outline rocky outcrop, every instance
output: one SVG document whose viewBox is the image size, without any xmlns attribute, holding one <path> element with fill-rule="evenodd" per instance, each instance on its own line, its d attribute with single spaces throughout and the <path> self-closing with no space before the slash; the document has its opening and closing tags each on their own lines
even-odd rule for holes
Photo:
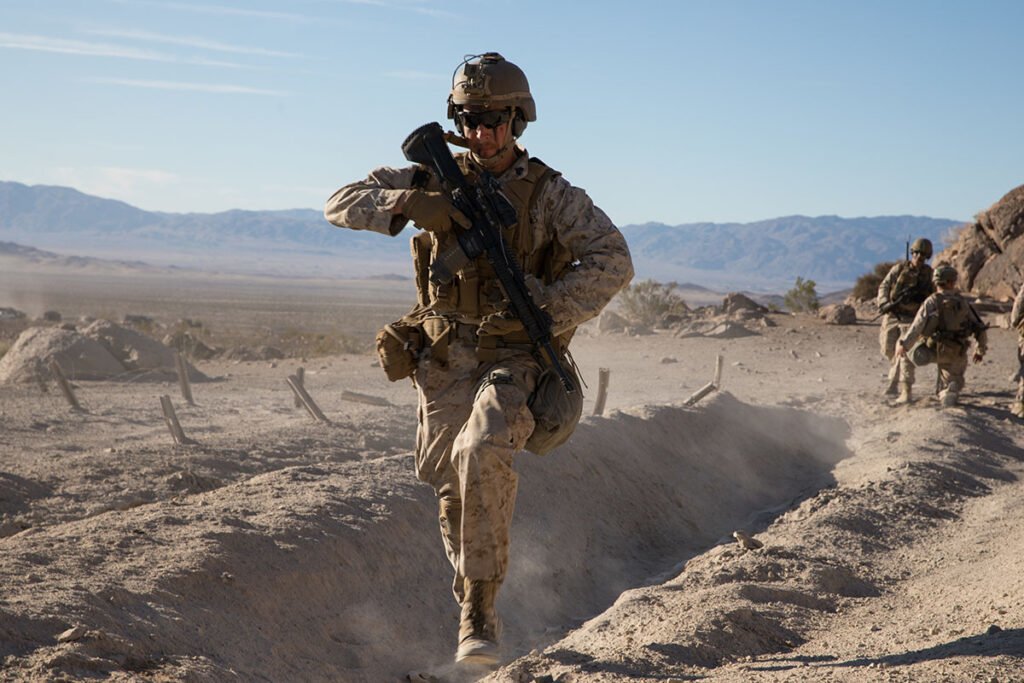
<svg viewBox="0 0 1024 683">
<path fill-rule="evenodd" d="M 975 222 L 960 229 L 955 243 L 935 256 L 932 263 L 948 262 L 958 269 L 961 290 L 1000 300 L 1012 299 L 1024 278 L 1024 184 L 1012 190 L 988 209 L 977 214 Z"/>
</svg>

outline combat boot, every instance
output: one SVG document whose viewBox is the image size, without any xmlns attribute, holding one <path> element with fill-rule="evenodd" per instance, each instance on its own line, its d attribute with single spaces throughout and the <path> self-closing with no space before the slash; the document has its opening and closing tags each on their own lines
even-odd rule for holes
<svg viewBox="0 0 1024 683">
<path fill-rule="evenodd" d="M 943 407 L 952 407 L 958 405 L 959 391 L 959 385 L 955 382 L 951 382 L 944 390 L 939 393 L 940 402 Z"/>
<path fill-rule="evenodd" d="M 899 393 L 899 376 L 894 365 L 889 374 L 889 383 L 884 393 L 885 396 L 897 396 Z"/>
<path fill-rule="evenodd" d="M 899 395 L 895 403 L 901 405 L 911 403 L 913 399 L 912 396 L 912 389 L 910 384 L 904 382 L 900 384 L 900 390 Z"/>
<path fill-rule="evenodd" d="M 496 667 L 500 660 L 498 643 L 500 624 L 495 611 L 495 601 L 499 585 L 498 581 L 476 580 L 466 579 L 462 607 L 459 635 L 459 642 L 455 661 Z"/>
</svg>

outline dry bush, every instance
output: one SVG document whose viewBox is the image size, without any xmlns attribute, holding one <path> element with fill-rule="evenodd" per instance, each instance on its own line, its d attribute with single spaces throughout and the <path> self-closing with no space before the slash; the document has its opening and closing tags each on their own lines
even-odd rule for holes
<svg viewBox="0 0 1024 683">
<path fill-rule="evenodd" d="M 667 315 L 683 315 L 689 312 L 689 308 L 683 299 L 674 291 L 678 285 L 676 282 L 662 283 L 649 279 L 628 286 L 619 294 L 621 314 L 632 322 L 651 327 L 655 325 Z"/>
<path fill-rule="evenodd" d="M 813 312 L 818 310 L 820 306 L 818 295 L 816 291 L 816 282 L 810 279 L 806 280 L 799 276 L 796 279 L 794 287 L 787 292 L 784 297 L 784 304 L 791 312 Z"/>
<path fill-rule="evenodd" d="M 853 298 L 860 301 L 866 301 L 876 299 L 878 288 L 881 282 L 891 269 L 897 262 L 888 261 L 877 264 L 874 268 L 872 272 L 864 274 L 858 278 L 853 288 L 852 293 Z"/>
</svg>

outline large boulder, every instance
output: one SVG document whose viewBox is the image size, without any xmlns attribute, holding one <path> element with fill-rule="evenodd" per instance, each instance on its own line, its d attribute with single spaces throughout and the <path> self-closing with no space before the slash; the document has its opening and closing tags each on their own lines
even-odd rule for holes
<svg viewBox="0 0 1024 683">
<path fill-rule="evenodd" d="M 958 270 L 960 289 L 979 295 L 1005 300 L 1013 297 L 1024 279 L 1024 184 L 1012 190 L 988 209 L 978 214 L 974 223 L 963 226 L 958 233 L 955 243 L 935 256 L 933 263 L 948 262 Z"/>
<path fill-rule="evenodd" d="M 0 382 L 29 382 L 50 377 L 49 363 L 55 359 L 68 379 L 108 379 L 125 373 L 125 368 L 102 344 L 75 331 L 51 327 L 30 327 L 23 332 L 0 361 Z"/>
<path fill-rule="evenodd" d="M 768 313 L 768 309 L 742 293 L 734 292 L 729 294 L 723 299 L 722 308 L 722 312 L 731 316 L 750 317 L 754 317 Z"/>
<path fill-rule="evenodd" d="M 818 312 L 819 317 L 823 319 L 827 324 L 842 325 L 851 325 L 857 323 L 857 314 L 855 308 L 851 305 L 843 303 L 841 304 L 833 304 L 822 307 Z"/>
</svg>

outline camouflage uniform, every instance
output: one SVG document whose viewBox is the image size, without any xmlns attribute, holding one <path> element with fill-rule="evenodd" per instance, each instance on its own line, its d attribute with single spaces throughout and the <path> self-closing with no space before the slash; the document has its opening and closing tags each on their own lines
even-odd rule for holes
<svg viewBox="0 0 1024 683">
<path fill-rule="evenodd" d="M 974 336 L 977 346 L 977 352 L 983 355 L 987 349 L 987 332 L 976 312 L 960 293 L 954 290 L 938 291 L 926 299 L 920 308 L 902 340 L 904 348 L 910 349 L 919 338 L 924 338 L 929 348 L 933 350 L 939 371 L 938 390 L 945 403 L 950 404 L 955 403 L 959 393 L 965 385 L 965 373 L 968 362 L 969 337 Z"/>
<path fill-rule="evenodd" d="M 453 287 L 461 292 L 454 299 L 449 287 L 423 283 L 423 265 L 417 267 L 420 302 L 418 313 L 431 346 L 422 356 L 412 377 L 419 394 L 416 469 L 419 478 L 433 486 L 440 500 L 440 524 L 446 551 L 455 571 L 454 593 L 462 603 L 464 579 L 502 582 L 508 567 L 510 527 L 517 488 L 514 454 L 523 448 L 535 425 L 527 403 L 541 370 L 526 339 L 512 333 L 483 348 L 485 339 L 476 333 L 481 322 L 504 307 L 488 264 L 479 262 Z M 509 243 L 530 245 L 528 252 L 518 254 L 525 272 L 544 283 L 544 307 L 554 320 L 553 330 L 564 347 L 576 326 L 595 316 L 632 277 L 633 269 L 626 241 L 604 212 L 595 206 L 586 193 L 552 172 L 528 202 L 517 185 L 536 175 L 537 163 L 519 147 L 517 161 L 497 178 L 522 217 Z M 412 187 L 436 191 L 441 187 L 431 171 L 420 167 L 395 168 L 381 167 L 362 180 L 342 187 L 326 202 L 325 217 L 334 225 L 395 235 L 408 223 L 403 214 L 392 215 L 392 209 Z M 437 257 L 449 236 L 423 232 L 413 237 L 414 255 Z M 568 253 L 556 278 L 551 274 L 549 254 L 558 247 Z M 466 154 L 456 156 L 468 178 L 480 171 Z M 428 249 L 423 249 L 422 238 L 429 237 Z M 532 231 L 523 242 L 522 230 Z"/>
<path fill-rule="evenodd" d="M 879 340 L 881 352 L 890 361 L 889 382 L 889 393 L 894 393 L 898 382 L 908 393 L 915 380 L 915 371 L 913 363 L 896 355 L 896 343 L 907 331 L 920 305 L 935 290 L 932 281 L 933 270 L 927 263 L 918 268 L 910 261 L 901 261 L 893 266 L 879 285 L 876 302 L 879 308 L 902 296 L 901 303 L 882 318 Z"/>
<path fill-rule="evenodd" d="M 1018 383 L 1013 412 L 1016 416 L 1024 418 L 1024 283 L 1022 283 L 1013 304 L 1010 321 L 1011 327 L 1018 331 Z"/>
</svg>

